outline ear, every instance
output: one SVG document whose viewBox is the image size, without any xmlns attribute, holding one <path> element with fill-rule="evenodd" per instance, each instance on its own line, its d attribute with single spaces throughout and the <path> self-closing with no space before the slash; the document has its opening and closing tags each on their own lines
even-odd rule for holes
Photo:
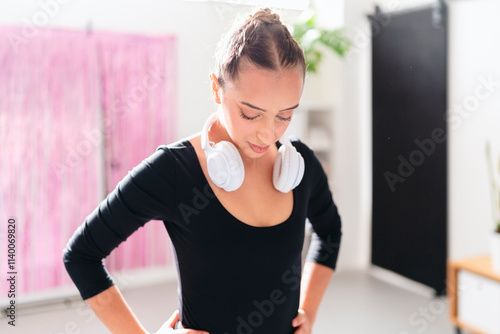
<svg viewBox="0 0 500 334">
<path fill-rule="evenodd" d="M 220 88 L 217 76 L 213 73 L 209 74 L 209 75 L 211 82 L 211 87 L 212 93 L 214 97 L 214 101 L 218 104 L 221 104 L 220 93 L 219 95 L 220 89 Z"/>
</svg>

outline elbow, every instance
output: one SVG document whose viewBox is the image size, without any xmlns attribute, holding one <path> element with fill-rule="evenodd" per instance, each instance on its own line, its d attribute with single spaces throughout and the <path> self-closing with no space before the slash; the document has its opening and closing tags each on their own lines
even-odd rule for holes
<svg viewBox="0 0 500 334">
<path fill-rule="evenodd" d="M 73 263 L 71 248 L 70 249 L 69 245 L 66 245 L 62 252 L 62 261 L 67 271 L 68 269 L 68 265 L 72 263 Z"/>
</svg>

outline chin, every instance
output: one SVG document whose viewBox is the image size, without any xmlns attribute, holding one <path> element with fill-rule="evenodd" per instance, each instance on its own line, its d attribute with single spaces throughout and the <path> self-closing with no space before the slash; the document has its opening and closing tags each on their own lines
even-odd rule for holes
<svg viewBox="0 0 500 334">
<path fill-rule="evenodd" d="M 253 151 L 249 144 L 246 142 L 242 143 L 244 144 L 239 144 L 235 145 L 237 148 L 243 160 L 244 159 L 253 159 L 261 157 L 263 155 Z"/>
</svg>

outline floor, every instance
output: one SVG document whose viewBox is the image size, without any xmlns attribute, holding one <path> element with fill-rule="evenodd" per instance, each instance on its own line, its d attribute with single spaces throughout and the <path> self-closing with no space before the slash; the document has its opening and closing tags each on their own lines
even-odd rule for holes
<svg viewBox="0 0 500 334">
<path fill-rule="evenodd" d="M 313 330 L 313 334 L 424 334 L 452 334 L 456 332 L 448 321 L 448 306 L 445 299 L 427 297 L 393 285 L 366 272 L 357 271 L 336 273 L 328 289 L 320 308 L 317 321 Z M 7 319 L 0 315 L 0 333 L 31 334 L 96 334 L 108 332 L 82 300 L 68 300 L 64 303 L 27 309 L 19 309 L 15 328 L 7 325 Z M 155 332 L 176 308 L 176 295 L 177 283 L 173 283 L 151 286 L 147 288 L 124 290 L 124 296 L 140 320 L 150 332 Z"/>
</svg>

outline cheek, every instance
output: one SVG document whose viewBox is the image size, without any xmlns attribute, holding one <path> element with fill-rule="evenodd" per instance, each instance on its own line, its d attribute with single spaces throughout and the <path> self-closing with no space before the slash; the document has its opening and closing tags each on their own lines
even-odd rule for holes
<svg viewBox="0 0 500 334">
<path fill-rule="evenodd" d="M 291 122 L 279 122 L 279 125 L 276 126 L 275 131 L 276 140 L 279 140 L 283 135 L 288 127 L 290 123 Z"/>
<path fill-rule="evenodd" d="M 248 132 L 249 128 L 248 124 L 246 124 L 244 119 L 238 115 L 237 109 L 232 112 L 226 113 L 226 120 L 227 125 L 226 129 L 231 138 L 236 142 L 240 140 L 245 137 Z"/>
</svg>

